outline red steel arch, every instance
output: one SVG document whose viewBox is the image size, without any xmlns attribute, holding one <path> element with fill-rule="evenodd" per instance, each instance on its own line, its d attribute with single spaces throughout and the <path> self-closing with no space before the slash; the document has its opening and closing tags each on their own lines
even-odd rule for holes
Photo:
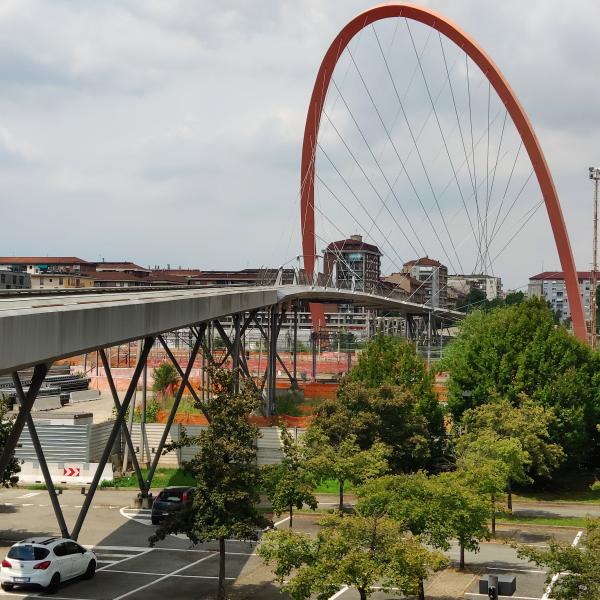
<svg viewBox="0 0 600 600">
<path fill-rule="evenodd" d="M 564 274 L 574 333 L 581 340 L 587 340 L 587 331 L 574 260 L 556 189 L 541 147 L 533 128 L 523 108 L 509 84 L 497 66 L 476 41 L 450 20 L 438 13 L 427 8 L 405 3 L 394 2 L 389 4 L 376 6 L 359 14 L 344 26 L 329 47 L 320 66 L 311 96 L 306 122 L 303 142 L 301 168 L 301 226 L 304 269 L 311 278 L 315 270 L 316 254 L 314 199 L 315 152 L 322 111 L 330 81 L 338 59 L 352 38 L 365 27 L 379 20 L 396 17 L 403 17 L 419 22 L 436 30 L 464 50 L 485 75 L 506 107 L 521 137 L 534 169 L 546 206 L 561 264 Z M 320 305 L 311 305 L 314 326 L 325 323 L 323 310 Z"/>
</svg>

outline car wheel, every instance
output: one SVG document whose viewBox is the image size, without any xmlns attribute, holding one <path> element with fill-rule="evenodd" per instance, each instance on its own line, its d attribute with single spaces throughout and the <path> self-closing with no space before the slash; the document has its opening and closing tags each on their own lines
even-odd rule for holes
<svg viewBox="0 0 600 600">
<path fill-rule="evenodd" d="M 53 594 L 57 591 L 60 584 L 61 579 L 59 573 L 55 573 L 52 577 L 50 583 L 46 588 L 46 592 L 50 594 Z"/>
<path fill-rule="evenodd" d="M 96 561 L 92 559 L 88 565 L 88 566 L 84 575 L 84 579 L 88 580 L 93 578 L 95 574 L 96 566 Z"/>
<path fill-rule="evenodd" d="M 13 585 L 14 584 L 5 582 L 6 583 L 2 583 L 1 586 L 2 590 L 7 591 L 7 592 L 12 590 L 13 589 Z"/>
<path fill-rule="evenodd" d="M 159 519 L 154 517 L 151 517 L 151 521 L 152 525 L 159 525 Z"/>
</svg>

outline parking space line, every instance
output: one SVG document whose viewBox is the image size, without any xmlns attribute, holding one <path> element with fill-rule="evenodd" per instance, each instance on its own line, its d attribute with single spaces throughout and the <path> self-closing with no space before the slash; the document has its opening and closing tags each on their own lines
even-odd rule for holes
<svg viewBox="0 0 600 600">
<path fill-rule="evenodd" d="M 282 524 L 286 522 L 291 518 L 289 516 L 285 518 L 275 523 L 274 523 L 273 527 L 277 527 L 277 526 Z"/>
<path fill-rule="evenodd" d="M 28 498 L 36 496 L 40 494 L 40 492 L 29 492 L 31 493 L 27 493 L 21 496 L 16 497 L 20 499 L 23 498 Z"/>
<path fill-rule="evenodd" d="M 162 576 L 178 578 L 184 578 L 207 579 L 218 579 L 218 576 L 191 575 L 174 574 L 166 573 L 159 573 L 145 572 L 131 571 L 112 569 L 107 569 L 103 572 L 114 573 L 155 576 Z M 235 577 L 227 577 L 224 579 L 231 580 L 235 580 Z"/>
<path fill-rule="evenodd" d="M 548 600 L 552 591 L 553 587 L 560 576 L 560 572 L 553 575 L 553 576 L 548 586 L 547 587 L 545 592 L 541 599 L 542 600 Z M 580 530 L 576 535 L 571 545 L 572 545 L 573 549 L 577 547 L 584 531 Z"/>
<path fill-rule="evenodd" d="M 176 570 L 153 581 L 139 587 L 124 594 L 114 598 L 113 600 L 120 600 L 138 592 L 154 585 L 193 566 L 210 558 L 218 555 L 218 553 L 213 553 L 196 561 L 188 565 L 182 567 Z"/>
<path fill-rule="evenodd" d="M 526 597 L 514 596 L 510 596 L 510 600 L 540 600 L 539 598 L 535 597 Z M 474 597 L 489 598 L 489 594 L 471 593 L 468 592 L 464 595 Z"/>
<path fill-rule="evenodd" d="M 491 567 L 487 566 L 486 569 L 492 571 L 502 571 L 506 572 L 525 573 L 543 574 L 547 574 L 547 571 L 541 570 L 529 569 L 511 568 Z"/>
<path fill-rule="evenodd" d="M 131 560 L 132 557 L 128 556 L 127 557 L 122 559 L 122 560 L 115 561 L 106 566 L 99 569 L 96 571 L 102 571 L 108 568 L 108 566 L 113 566 L 119 564 L 128 560 Z M 142 556 L 152 551 L 152 548 L 148 548 L 141 552 L 136 556 L 134 558 Z"/>
<path fill-rule="evenodd" d="M 329 600 L 335 600 L 338 598 L 348 590 L 349 588 L 348 586 L 344 586 L 337 592 L 328 599 Z"/>
</svg>

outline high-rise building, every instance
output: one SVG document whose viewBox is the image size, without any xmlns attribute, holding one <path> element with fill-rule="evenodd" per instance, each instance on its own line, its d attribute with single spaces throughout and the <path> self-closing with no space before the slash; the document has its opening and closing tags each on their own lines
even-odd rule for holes
<svg viewBox="0 0 600 600">
<path fill-rule="evenodd" d="M 448 307 L 447 291 L 448 279 L 448 274 L 447 267 L 438 261 L 427 256 L 404 263 L 402 270 L 423 283 L 423 288 L 425 292 L 425 304 L 435 307 L 444 308 Z"/>
<path fill-rule="evenodd" d="M 358 291 L 375 292 L 379 283 L 381 270 L 381 252 L 377 246 L 364 242 L 361 235 L 352 235 L 349 239 L 331 242 L 324 251 L 324 271 L 326 278 L 333 281 L 337 287 L 347 289 L 354 289 Z"/>
<path fill-rule="evenodd" d="M 549 303 L 554 311 L 559 314 L 561 321 L 571 317 L 564 278 L 564 273 L 561 271 L 546 271 L 530 277 L 528 287 L 528 296 L 543 298 Z M 591 281 L 591 272 L 577 272 L 580 293 L 583 302 L 585 318 L 589 321 L 590 315 Z"/>
</svg>

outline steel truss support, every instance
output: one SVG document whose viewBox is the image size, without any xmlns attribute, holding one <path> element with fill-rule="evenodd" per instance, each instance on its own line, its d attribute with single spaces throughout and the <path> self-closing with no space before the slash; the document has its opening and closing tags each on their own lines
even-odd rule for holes
<svg viewBox="0 0 600 600">
<path fill-rule="evenodd" d="M 252 382 L 254 381 L 248 367 L 245 356 L 241 352 L 241 340 L 249 326 L 255 318 L 258 311 L 252 311 L 242 324 L 240 314 L 233 315 L 234 325 L 234 336 L 233 341 L 231 340 L 218 320 L 214 320 L 214 326 L 226 347 L 227 352 L 225 357 L 218 366 L 221 366 L 231 355 L 233 362 L 234 388 L 239 392 L 239 382 L 240 370 L 244 377 Z M 209 360 L 214 364 L 214 360 L 211 355 Z"/>
<path fill-rule="evenodd" d="M 117 413 L 116 419 L 99 462 L 99 464 L 81 509 L 74 527 L 71 534 L 71 538 L 76 540 L 78 537 L 98 486 L 101 477 L 125 418 L 126 413 L 143 369 L 154 341 L 153 337 L 147 337 L 144 340 L 141 352 L 126 394 L 120 408 Z"/>
<path fill-rule="evenodd" d="M 278 355 L 277 350 L 277 343 L 278 337 L 285 313 L 281 311 L 279 305 L 272 305 L 269 311 L 269 334 L 268 339 L 269 345 L 269 349 L 267 369 L 267 392 L 265 402 L 265 416 L 272 416 L 274 412 L 276 393 L 276 373 L 277 357 L 290 377 L 289 372 Z M 259 324 L 259 329 L 262 329 Z"/>
<path fill-rule="evenodd" d="M 293 366 L 292 377 L 293 381 L 292 385 L 296 390 L 298 388 L 297 383 L 297 345 L 298 323 L 298 304 L 296 301 L 293 306 Z"/>
<path fill-rule="evenodd" d="M 127 424 L 123 421 L 122 430 L 130 454 L 133 468 L 137 478 L 140 491 L 144 491 L 144 481 L 131 437 L 131 433 Z M 100 356 L 112 396 L 117 413 L 121 410 L 121 405 L 112 375 L 111 369 L 104 349 L 100 349 Z"/>
<path fill-rule="evenodd" d="M 275 349 L 275 356 L 277 361 L 278 361 L 285 372 L 293 388 L 297 388 L 297 381 L 295 375 L 292 375 L 289 370 L 279 353 Z M 270 341 L 270 337 L 264 329 L 262 325 L 259 321 L 255 319 L 255 323 L 260 332 L 264 339 L 268 342 Z M 285 314 L 283 311 L 279 317 L 276 317 L 277 323 L 277 332 L 276 334 L 278 338 L 284 318 Z M 296 361 L 294 357 L 294 371 L 296 367 L 295 365 Z"/>
<path fill-rule="evenodd" d="M 17 445 L 25 424 L 30 413 L 40 388 L 48 372 L 50 364 L 39 364 L 35 366 L 29 389 L 22 400 L 19 412 L 7 439 L 2 453 L 0 456 L 0 474 L 4 473 Z"/>
<path fill-rule="evenodd" d="M 40 466 L 53 508 L 61 533 L 64 538 L 69 537 L 69 532 L 64 517 L 49 470 L 32 416 L 29 411 L 27 415 L 26 422 Z M 20 378 L 17 372 L 13 372 L 12 376 L 16 391 L 18 401 L 22 411 L 26 403 L 26 396 L 23 389 Z"/>
<path fill-rule="evenodd" d="M 189 377 L 185 379 L 185 375 L 181 367 L 168 346 L 162 335 L 157 335 L 158 339 L 182 380 L 185 381 L 187 387 L 197 405 L 202 411 L 205 417 L 208 419 L 208 415 L 203 401 L 199 398 L 197 393 L 189 381 Z M 198 332 L 194 331 L 196 337 L 196 341 L 192 347 L 192 354 L 194 347 L 198 344 L 203 345 L 207 326 L 205 322 L 199 328 Z"/>
<path fill-rule="evenodd" d="M 177 393 L 166 424 L 146 479 L 143 492 L 143 496 L 147 496 L 151 486 L 152 480 L 172 426 L 178 407 L 186 387 L 190 388 L 189 379 L 193 366 L 202 343 L 204 330 L 206 326 L 204 324 L 201 328 L 201 334 L 197 338 L 192 349 L 186 370 L 182 377 Z M 197 397 L 195 392 L 193 396 Z"/>
</svg>

